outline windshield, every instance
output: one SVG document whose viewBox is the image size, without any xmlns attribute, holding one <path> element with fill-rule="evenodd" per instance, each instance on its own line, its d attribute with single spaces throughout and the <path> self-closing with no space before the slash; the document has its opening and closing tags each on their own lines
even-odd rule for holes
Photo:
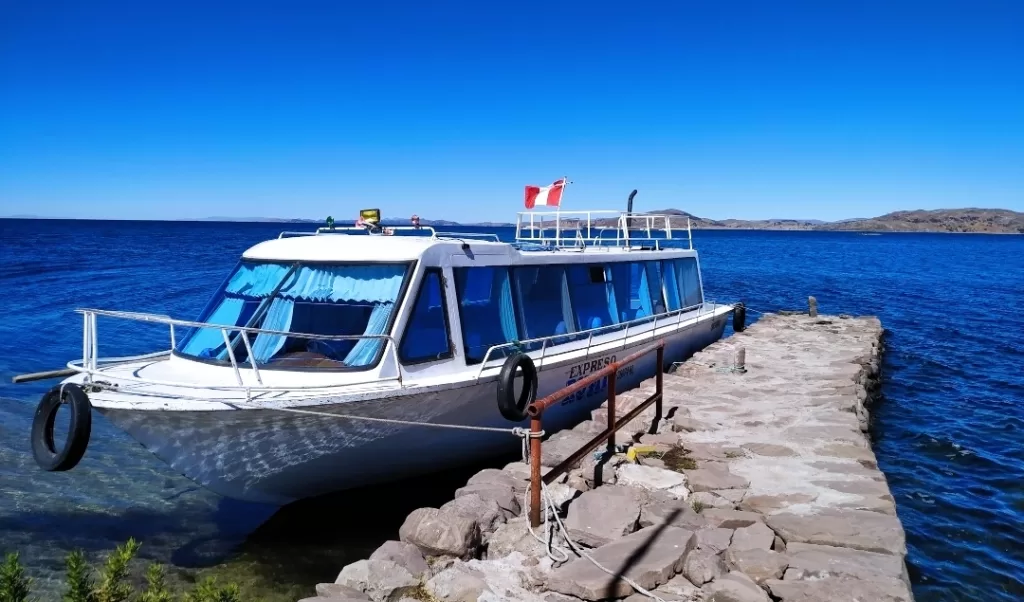
<svg viewBox="0 0 1024 602">
<path fill-rule="evenodd" d="M 294 333 L 298 336 L 248 333 L 252 357 L 237 331 L 228 331 L 230 348 L 239 364 L 247 364 L 254 358 L 258 367 L 303 368 L 365 368 L 376 364 L 385 339 L 324 339 L 303 337 L 302 334 L 325 335 L 386 335 L 408 271 L 408 264 L 315 264 L 254 262 L 242 261 L 200 315 L 199 322 L 232 326 L 241 326 Z M 196 328 L 181 338 L 175 349 L 178 354 L 207 361 L 230 362 L 228 347 L 220 328 Z"/>
</svg>

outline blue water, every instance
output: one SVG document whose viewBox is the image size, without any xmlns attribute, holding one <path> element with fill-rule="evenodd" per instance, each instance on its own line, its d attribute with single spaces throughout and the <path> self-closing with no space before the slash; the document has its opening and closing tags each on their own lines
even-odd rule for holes
<svg viewBox="0 0 1024 602">
<path fill-rule="evenodd" d="M 1024 599 L 1024 327 L 1024 236 L 770 232 L 699 231 L 693 236 L 701 255 L 707 298 L 727 302 L 743 299 L 754 310 L 802 309 L 809 294 L 817 297 L 822 313 L 877 314 L 888 331 L 881 402 L 872 409 L 875 450 L 893 491 L 908 538 L 910 569 L 918 601 Z M 223 560 L 233 549 L 252 549 L 253 540 L 270 541 L 258 557 L 269 566 L 296 564 L 284 556 L 317 556 L 325 560 L 306 572 L 274 572 L 277 579 L 310 584 L 331 579 L 351 552 L 352 524 L 365 516 L 339 522 L 337 505 L 302 510 L 307 530 L 294 526 L 295 511 L 280 513 L 258 529 L 276 509 L 221 499 L 175 474 L 100 418 L 86 459 L 71 473 L 45 473 L 36 468 L 26 444 L 34 405 L 49 383 L 10 385 L 12 374 L 53 368 L 81 355 L 81 321 L 73 307 L 129 309 L 193 318 L 244 249 L 285 229 L 277 224 L 116 222 L 0 220 L 0 485 L 0 551 L 16 547 L 41 583 L 56 583 L 63 553 L 76 546 L 97 554 L 132 535 L 144 541 L 143 555 L 185 570 Z M 103 356 L 148 351 L 167 340 L 163 328 L 131 330 L 100 322 L 100 349 Z"/>
</svg>

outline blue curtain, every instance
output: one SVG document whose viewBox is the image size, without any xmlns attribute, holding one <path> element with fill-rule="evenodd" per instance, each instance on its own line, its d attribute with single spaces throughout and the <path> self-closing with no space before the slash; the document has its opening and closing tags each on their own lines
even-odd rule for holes
<svg viewBox="0 0 1024 602">
<path fill-rule="evenodd" d="M 647 272 L 643 264 L 635 264 L 636 271 L 639 271 L 639 283 L 637 293 L 640 304 L 640 308 L 643 316 L 649 316 L 653 315 L 653 307 Z M 638 312 L 637 316 L 640 317 L 642 315 Z"/>
<path fill-rule="evenodd" d="M 225 290 L 230 293 L 244 295 L 250 297 L 265 297 L 271 294 L 282 280 L 291 267 L 289 265 L 266 263 L 262 264 L 247 264 L 243 263 L 230 279 Z"/>
<path fill-rule="evenodd" d="M 500 319 L 502 332 L 507 343 L 518 339 L 518 331 L 510 282 L 508 274 L 508 270 L 499 268 L 495 270 L 496 274 L 496 278 L 500 279 L 499 286 L 500 296 L 499 303 Z"/>
<path fill-rule="evenodd" d="M 378 339 L 364 338 L 358 340 L 355 345 L 345 358 L 346 366 L 364 366 L 373 362 L 385 339 Z M 393 306 L 393 302 L 376 304 L 372 310 L 364 334 L 373 335 L 385 334 Z"/>
<path fill-rule="evenodd" d="M 223 337 L 219 329 L 211 328 L 201 328 L 192 334 L 182 351 L 183 353 L 200 357 L 211 357 L 213 349 L 223 345 Z M 225 297 L 205 322 L 209 323 L 235 326 L 244 306 L 244 299 Z"/>
<path fill-rule="evenodd" d="M 315 301 L 348 301 L 374 303 L 394 303 L 399 295 L 406 271 L 406 265 L 366 265 L 364 266 L 318 267 L 301 267 L 281 290 L 280 294 L 284 297 Z"/>
<path fill-rule="evenodd" d="M 617 323 L 621 322 L 621 318 L 616 300 L 616 296 L 613 276 L 611 267 L 605 267 L 605 277 L 606 281 L 605 285 L 606 289 L 606 298 L 610 317 L 613 323 Z"/>
<path fill-rule="evenodd" d="M 270 305 L 260 328 L 267 330 L 286 331 L 290 330 L 294 307 L 294 303 L 291 299 L 275 298 Z M 273 335 L 266 333 L 260 333 L 252 343 L 253 355 L 257 363 L 267 363 L 283 346 L 287 337 L 282 335 Z M 227 359 L 226 350 L 221 359 Z"/>
<path fill-rule="evenodd" d="M 664 279 L 664 285 L 668 306 L 668 310 L 677 310 L 681 308 L 681 297 L 678 285 L 675 262 L 670 260 L 665 260 L 662 271 Z"/>
</svg>

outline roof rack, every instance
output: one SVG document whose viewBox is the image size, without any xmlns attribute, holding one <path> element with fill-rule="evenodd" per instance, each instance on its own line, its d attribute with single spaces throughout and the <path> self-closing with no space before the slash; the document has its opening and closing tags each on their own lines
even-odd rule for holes
<svg viewBox="0 0 1024 602">
<path fill-rule="evenodd" d="M 644 246 L 663 247 L 669 239 L 683 242 L 681 238 L 673 239 L 672 216 L 665 214 L 634 213 L 606 210 L 584 211 L 530 211 L 517 213 L 516 242 L 559 248 L 584 248 L 590 246 L 612 245 L 620 247 Z M 693 249 L 690 219 L 686 217 L 686 238 L 689 248 Z"/>
</svg>

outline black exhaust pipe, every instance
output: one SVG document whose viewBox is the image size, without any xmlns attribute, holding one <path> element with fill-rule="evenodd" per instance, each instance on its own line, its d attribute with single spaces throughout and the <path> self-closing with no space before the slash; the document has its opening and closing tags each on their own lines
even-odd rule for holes
<svg viewBox="0 0 1024 602">
<path fill-rule="evenodd" d="M 627 233 L 632 227 L 632 217 L 630 217 L 633 211 L 633 202 L 634 198 L 637 193 L 636 188 L 628 195 L 627 208 Z"/>
</svg>

